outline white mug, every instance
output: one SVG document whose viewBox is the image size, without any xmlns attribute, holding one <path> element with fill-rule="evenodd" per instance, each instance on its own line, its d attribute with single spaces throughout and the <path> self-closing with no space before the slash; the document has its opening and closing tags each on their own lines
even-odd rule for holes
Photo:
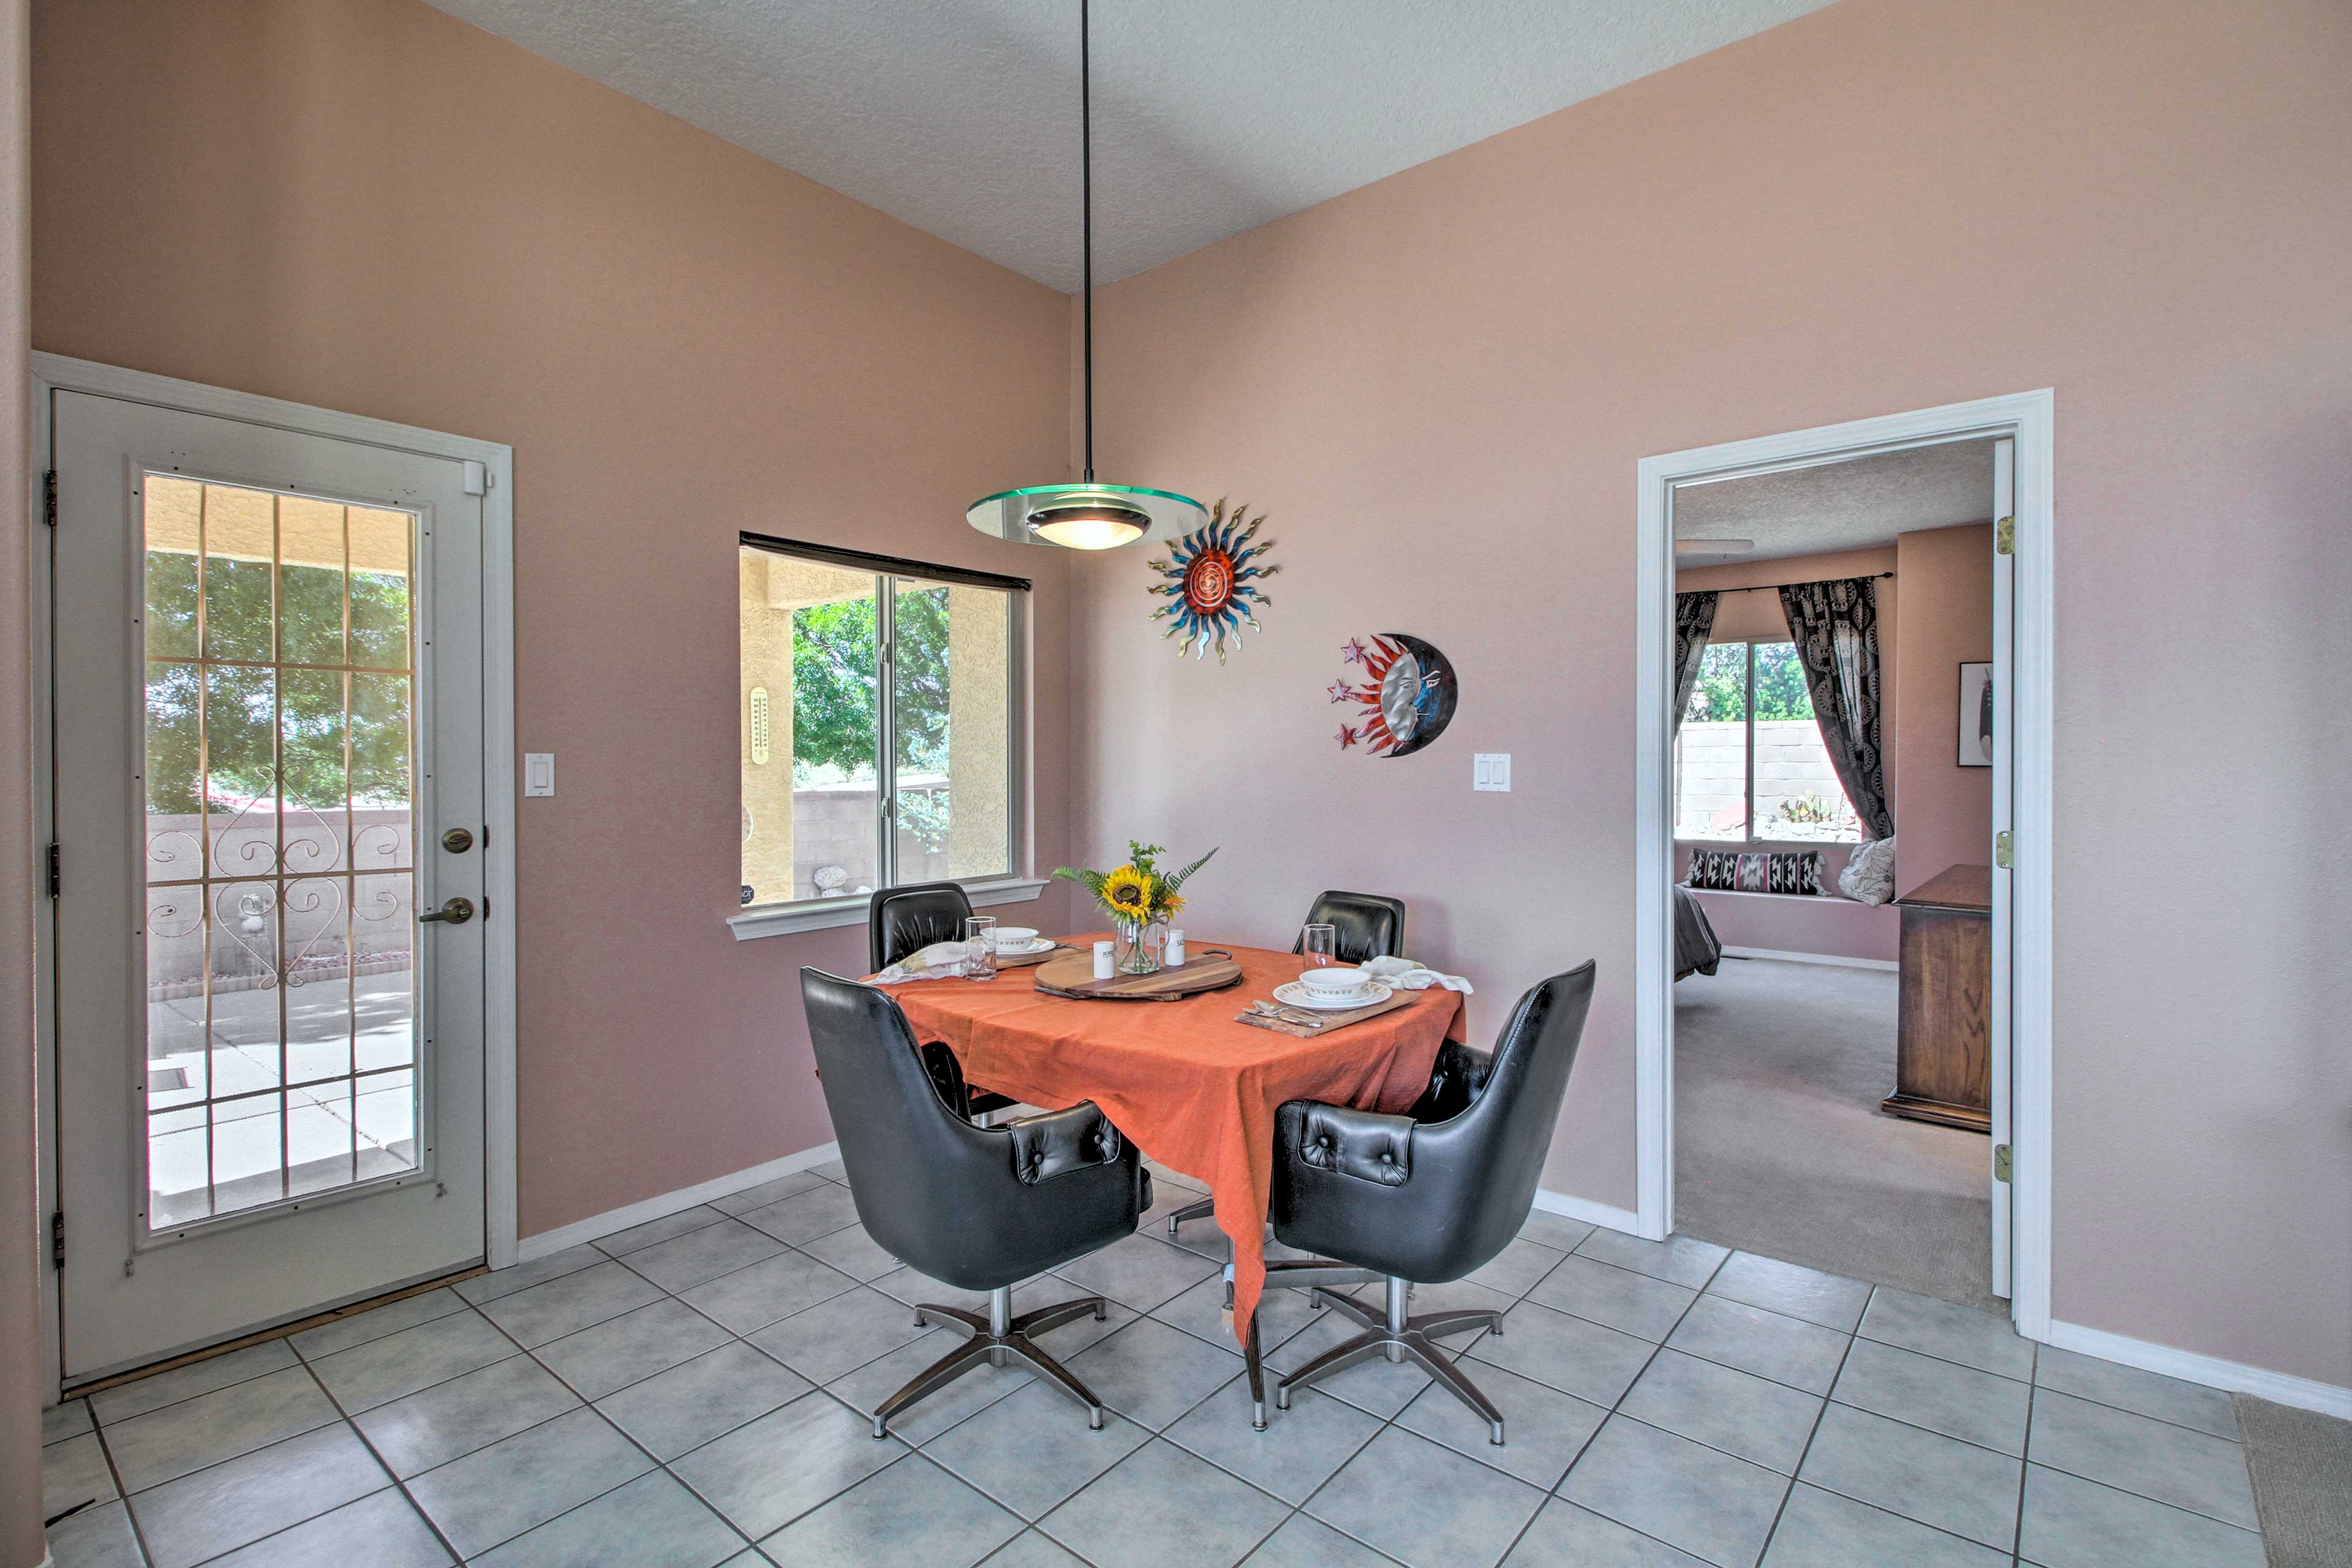
<svg viewBox="0 0 2352 1568">
<path fill-rule="evenodd" d="M 1166 932 L 1164 961 L 1169 966 L 1181 966 L 1186 963 L 1185 934 L 1182 930 L 1171 928 Z"/>
</svg>

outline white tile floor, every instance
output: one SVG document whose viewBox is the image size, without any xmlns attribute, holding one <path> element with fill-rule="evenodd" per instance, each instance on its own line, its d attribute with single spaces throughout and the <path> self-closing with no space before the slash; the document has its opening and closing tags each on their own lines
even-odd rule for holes
<svg viewBox="0 0 2352 1568">
<path fill-rule="evenodd" d="M 949 1344 L 948 1331 L 916 1328 L 908 1302 L 971 1300 L 899 1265 L 865 1237 L 835 1167 L 783 1180 L 568 1252 L 74 1401 L 47 1415 L 47 1511 L 96 1500 L 50 1531 L 58 1568 L 607 1563 L 649 1568 L 919 1564 L 925 1568 L 1193 1565 L 1604 1566 L 2260 1568 L 2263 1561 L 2231 1401 L 2219 1393 L 2019 1341 L 1998 1318 L 1685 1238 L 1652 1245 L 1543 1214 L 1471 1280 L 1418 1290 L 1416 1312 L 1476 1303 L 1507 1308 L 1506 1334 L 1457 1348 L 1510 1421 L 1507 1447 L 1416 1370 L 1376 1363 L 1342 1373 L 1253 1432 L 1239 1355 L 1220 1318 L 1222 1240 L 1206 1221 L 1165 1242 L 1164 1213 L 1198 1194 L 1181 1177 L 1158 1173 L 1159 1210 L 1141 1234 L 1023 1289 L 1016 1310 L 1092 1290 L 1118 1302 L 1105 1323 L 1081 1319 L 1044 1342 L 1117 1413 L 1096 1433 L 1070 1402 L 1016 1368 L 973 1373 L 874 1442 L 865 1413 Z M 1270 1364 L 1292 1368 L 1353 1327 L 1277 1291 L 1261 1320 Z"/>
</svg>

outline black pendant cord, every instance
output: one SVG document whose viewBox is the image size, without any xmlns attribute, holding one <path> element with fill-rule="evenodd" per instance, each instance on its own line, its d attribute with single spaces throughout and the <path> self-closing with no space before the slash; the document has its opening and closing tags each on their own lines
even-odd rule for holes
<svg viewBox="0 0 2352 1568">
<path fill-rule="evenodd" d="M 1085 481 L 1095 481 L 1094 440 L 1091 251 L 1091 139 L 1088 0 L 1081 0 L 1081 64 L 1084 405 Z"/>
</svg>

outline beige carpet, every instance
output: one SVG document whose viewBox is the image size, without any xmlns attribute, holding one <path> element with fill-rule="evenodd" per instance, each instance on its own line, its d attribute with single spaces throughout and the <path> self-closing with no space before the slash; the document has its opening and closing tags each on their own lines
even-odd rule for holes
<svg viewBox="0 0 2352 1568">
<path fill-rule="evenodd" d="M 2352 1423 L 2241 1394 L 2235 1398 L 2270 1568 L 2346 1568 L 2352 1563 Z"/>
<path fill-rule="evenodd" d="M 1878 1104 L 1893 1086 L 1898 978 L 1891 972 L 1726 957 L 1717 976 L 1694 974 L 1675 985 L 1675 1228 L 1708 1240 L 2005 1314 L 2007 1304 L 1990 1295 L 1989 1143 L 1986 1136 L 1885 1115 Z"/>
</svg>

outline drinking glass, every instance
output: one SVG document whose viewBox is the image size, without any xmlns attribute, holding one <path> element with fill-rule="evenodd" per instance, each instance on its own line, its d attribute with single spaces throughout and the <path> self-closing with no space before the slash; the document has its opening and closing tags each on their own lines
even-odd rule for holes
<svg viewBox="0 0 2352 1568">
<path fill-rule="evenodd" d="M 1304 927 L 1303 952 L 1310 967 L 1328 966 L 1336 961 L 1336 926 L 1327 923 L 1309 923 Z"/>
<path fill-rule="evenodd" d="M 971 916 L 964 921 L 964 933 L 967 948 L 964 974 L 966 978 L 977 981 L 992 981 L 997 977 L 995 938 L 996 917 Z"/>
</svg>

